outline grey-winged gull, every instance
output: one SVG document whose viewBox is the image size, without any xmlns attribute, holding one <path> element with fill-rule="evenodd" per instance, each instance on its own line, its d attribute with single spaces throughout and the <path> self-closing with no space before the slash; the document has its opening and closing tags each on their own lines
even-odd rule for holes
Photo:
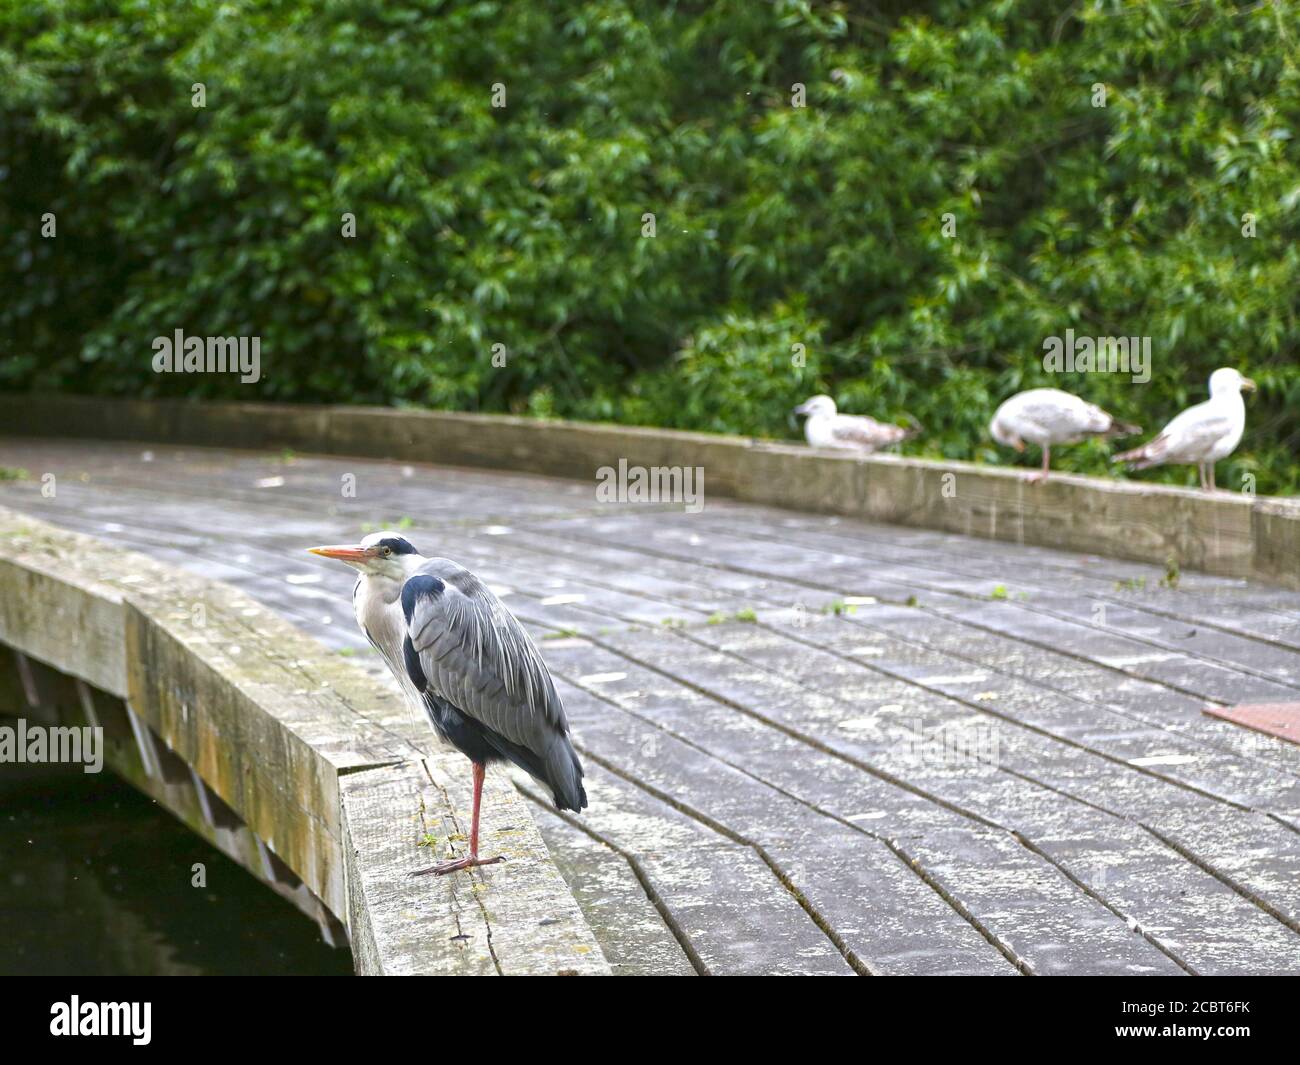
<svg viewBox="0 0 1300 1065">
<path fill-rule="evenodd" d="M 1050 449 L 1053 444 L 1071 444 L 1092 436 L 1123 436 L 1141 432 L 1141 427 L 1118 421 L 1103 409 L 1068 392 L 1051 388 L 1039 388 L 1021 392 L 1009 398 L 999 406 L 990 424 L 990 434 L 1000 443 L 1023 453 L 1027 441 L 1039 446 L 1042 453 L 1042 468 L 1030 478 L 1035 481 L 1046 481 L 1050 472 Z"/>
<path fill-rule="evenodd" d="M 1245 424 L 1245 406 L 1242 390 L 1255 391 L 1255 383 L 1234 369 L 1224 367 L 1214 371 L 1209 380 L 1210 399 L 1187 409 L 1172 419 L 1155 438 L 1138 448 L 1114 456 L 1114 461 L 1126 463 L 1133 470 L 1168 464 L 1197 464 L 1202 490 L 1215 490 L 1215 464 L 1233 452 L 1243 436 Z"/>
<path fill-rule="evenodd" d="M 825 395 L 816 395 L 794 409 L 793 413 L 807 415 L 804 429 L 807 442 L 814 448 L 831 448 L 870 453 L 903 441 L 920 431 L 919 425 L 907 427 L 881 422 L 866 416 L 838 414 L 834 399 Z"/>
</svg>

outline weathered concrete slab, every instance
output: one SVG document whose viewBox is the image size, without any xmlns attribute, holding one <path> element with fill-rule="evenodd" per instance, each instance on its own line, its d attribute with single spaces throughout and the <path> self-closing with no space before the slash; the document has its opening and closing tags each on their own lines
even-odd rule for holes
<svg viewBox="0 0 1300 1065">
<path fill-rule="evenodd" d="M 584 823 L 623 851 L 636 854 L 648 884 L 692 944 L 702 972 L 712 974 L 769 975 L 855 975 L 852 964 L 754 849 L 718 831 L 588 760 L 586 785 L 591 804 L 583 816 Z"/>
<path fill-rule="evenodd" d="M 688 697 L 656 698 L 649 679 L 625 662 L 626 680 L 618 684 L 650 699 L 657 718 L 794 794 L 884 834 L 907 851 L 910 862 L 961 901 L 969 912 L 1031 972 L 1052 972 L 1064 953 L 1071 971 L 1143 971 L 1153 960 L 1125 955 L 1126 927 L 1118 943 L 1108 949 L 1104 914 L 1077 914 L 1066 924 L 1090 929 L 1082 944 L 1051 922 L 1076 906 L 1076 892 L 1021 846 L 1049 857 L 1062 840 L 1070 841 L 1069 859 L 1058 868 L 1136 928 L 1192 930 L 1176 958 L 1190 971 L 1232 971 L 1248 952 L 1260 959 L 1265 944 L 1272 967 L 1289 966 L 1296 950 L 1290 934 L 1204 871 L 1192 867 L 1150 835 L 1139 832 L 1129 846 L 1130 859 L 1181 900 L 1204 898 L 1217 900 L 1213 927 L 1195 906 L 1172 909 L 1156 895 L 1135 894 L 1115 900 L 1091 882 L 1116 859 L 1110 854 L 1116 834 L 1131 830 L 1131 819 L 1174 804 L 1178 798 L 1162 792 L 1147 805 L 1126 799 L 1109 764 L 1071 750 L 1033 754 L 1044 746 L 1031 732 L 1018 744 L 1008 735 L 983 737 L 986 763 L 934 764 L 911 730 L 923 721 L 936 726 L 934 711 L 918 712 L 917 724 L 902 716 L 900 696 L 885 689 L 875 696 L 856 690 L 825 701 L 781 683 L 782 664 L 769 647 L 730 674 L 723 659 L 702 656 L 698 673 L 688 648 L 672 648 L 680 636 L 632 636 L 621 646 L 640 660 L 674 664 L 673 671 L 701 693 L 746 706 L 784 731 L 777 739 L 756 728 L 731 728 L 726 740 L 709 736 L 709 708 Z M 1205 943 L 1238 946 L 1236 955 L 1205 954 Z M 727 626 L 706 630 L 708 640 L 727 641 Z M 1011 849 L 993 858 L 988 848 L 1009 843 Z M 875 720 L 865 710 L 875 702 L 884 712 Z M 917 808 L 918 788 L 934 808 Z M 790 752 L 792 735 L 809 746 Z M 879 776 L 852 775 L 853 764 Z M 1182 799 L 1201 809 L 1201 800 L 1193 794 Z M 760 632 L 755 626 L 737 626 L 737 633 Z M 1096 815 L 1110 801 L 1110 820 Z M 816 714 L 799 715 L 800 705 Z"/>
<path fill-rule="evenodd" d="M 1300 588 L 1300 506 L 1293 500 L 1266 500 L 1259 501 L 1252 509 L 1252 536 L 1255 544 L 1254 571 L 1262 578 L 1292 588 Z"/>
<path fill-rule="evenodd" d="M 438 974 L 504 975 L 509 974 L 599 975 L 610 972 L 577 905 L 567 892 L 555 893 L 553 864 L 532 820 L 507 782 L 491 773 L 484 794 L 482 848 L 507 857 L 506 864 L 480 869 L 472 875 L 435 881 L 410 875 L 452 853 L 462 854 L 468 810 L 468 766 L 456 781 L 446 774 L 454 766 L 422 762 L 375 768 L 343 777 L 345 839 L 355 951 L 365 962 L 364 971 L 385 975 Z"/>
<path fill-rule="evenodd" d="M 481 574 L 534 633 L 557 675 L 592 779 L 592 806 L 579 817 L 542 817 L 541 826 L 597 938 L 619 971 L 1171 973 L 1294 972 L 1300 952 L 1300 749 L 1203 715 L 1202 707 L 1240 691 L 1283 701 L 1295 690 L 1300 594 L 1185 569 L 1164 586 L 1165 566 L 909 528 L 713 500 L 701 515 L 663 507 L 600 506 L 585 484 L 401 463 L 172 448 L 0 441 L 0 463 L 59 473 L 58 497 L 41 497 L 38 478 L 0 485 L 0 496 L 62 525 L 146 549 L 156 560 L 224 579 L 325 641 L 382 683 L 386 709 L 366 715 L 390 740 L 425 752 L 428 731 L 405 715 L 350 616 L 348 573 L 301 555 L 302 546 L 398 523 L 425 553 L 455 556 Z M 387 907 L 407 867 L 429 863 L 417 833 L 428 829 L 444 847 L 462 830 L 469 774 L 453 759 L 436 789 L 399 766 L 344 772 L 340 788 L 389 787 L 395 826 L 373 849 L 390 848 L 367 882 L 395 957 L 421 948 L 421 932 L 462 911 L 467 933 L 439 965 L 491 969 L 504 937 L 474 931 L 513 861 L 487 870 L 463 908 Z M 395 419 L 381 449 L 416 446 Z M 490 821 L 497 848 L 511 847 L 513 822 Z M 155 638 L 190 641 L 179 616 Z M 419 818 L 418 795 L 445 812 Z M 339 494 L 342 475 L 355 478 L 357 497 Z"/>
<path fill-rule="evenodd" d="M 46 435 L 54 425 L 71 435 L 245 448 L 296 448 L 318 452 L 520 470 L 595 482 L 596 472 L 603 465 L 703 466 L 713 495 L 1011 541 L 1110 554 L 1237 576 L 1255 575 L 1300 588 L 1295 559 L 1300 536 L 1300 504 L 1225 492 L 1210 495 L 1166 486 L 1059 474 L 1046 484 L 1030 483 L 1024 470 L 878 455 L 860 456 L 742 438 L 618 426 L 442 412 L 355 407 L 217 403 L 2 394 L 0 398 L 0 425 L 12 434 Z"/>
<path fill-rule="evenodd" d="M 549 850 L 584 911 L 591 917 L 591 925 L 615 975 L 659 975 L 692 976 L 698 973 L 686 948 L 664 921 L 661 900 L 651 899 L 632 859 L 618 852 L 588 827 L 555 812 L 548 801 L 523 774 L 516 774 L 520 788 L 534 801 L 533 815 L 546 838 Z M 623 862 L 610 860 L 612 851 L 620 856 Z"/>
<path fill-rule="evenodd" d="M 367 777 L 387 769 L 425 790 L 426 809 L 450 825 L 463 816 L 461 797 L 452 798 L 451 774 L 468 774 L 466 761 L 452 752 L 420 750 L 430 738 L 386 690 L 292 628 L 279 617 L 230 588 L 0 508 L 0 643 L 121 701 L 116 735 L 131 736 L 137 756 L 115 760 L 126 776 L 320 920 L 319 907 L 359 930 L 358 971 L 478 971 L 465 952 L 447 953 L 439 933 L 477 919 L 495 971 L 506 973 L 608 972 L 595 940 L 546 851 L 527 809 L 511 788 L 493 780 L 488 809 L 488 836 L 513 858 L 510 877 L 496 877 L 490 903 L 454 878 L 395 881 L 385 832 L 393 831 L 393 810 L 377 801 L 394 793 L 369 787 Z M 113 705 L 96 706 L 94 695 L 78 701 L 81 718 L 112 722 Z M 431 907 L 415 931 L 405 926 L 407 914 Z M 345 851 L 344 837 L 366 844 Z"/>
<path fill-rule="evenodd" d="M 430 785 L 422 765 L 414 762 L 367 770 L 343 778 L 346 859 L 353 949 L 359 971 L 376 975 L 412 975 L 424 973 L 451 975 L 499 975 L 486 919 L 474 898 L 474 882 L 449 884 L 447 891 L 413 892 L 410 872 L 431 862 L 417 847 L 426 828 L 446 836 L 442 820 L 429 811 L 421 812 L 421 798 Z"/>
<path fill-rule="evenodd" d="M 725 825 L 729 836 L 757 851 L 782 881 L 801 899 L 815 921 L 831 929 L 854 966 L 876 974 L 1010 974 L 1013 969 L 970 921 L 907 867 L 907 859 L 877 836 L 862 827 L 833 816 L 737 767 L 744 764 L 680 739 L 653 724 L 654 708 L 636 699 L 637 713 L 619 713 L 612 693 L 599 699 L 565 685 L 561 691 L 586 744 L 594 747 L 654 794 L 671 798 L 674 807 L 704 823 Z M 692 701 L 680 690 L 669 695 L 678 706 Z M 650 699 L 643 676 L 632 682 Z M 923 940 L 917 939 L 917 925 L 926 928 Z M 874 900 L 864 912 L 862 899 Z"/>
</svg>

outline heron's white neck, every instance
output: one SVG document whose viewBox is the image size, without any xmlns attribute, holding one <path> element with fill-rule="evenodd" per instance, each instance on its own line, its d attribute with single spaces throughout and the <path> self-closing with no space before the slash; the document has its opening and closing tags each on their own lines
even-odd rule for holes
<svg viewBox="0 0 1300 1065">
<path fill-rule="evenodd" d="M 392 603 L 400 596 L 402 585 L 429 560 L 418 553 L 394 555 L 388 559 L 373 559 L 360 571 L 357 583 L 354 587 L 354 599 L 358 592 L 364 592 L 366 599 L 377 598 L 386 603 Z"/>
</svg>

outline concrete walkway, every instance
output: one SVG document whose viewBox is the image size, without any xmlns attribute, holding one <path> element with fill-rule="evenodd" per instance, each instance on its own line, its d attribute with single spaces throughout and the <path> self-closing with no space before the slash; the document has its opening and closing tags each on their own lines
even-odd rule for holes
<svg viewBox="0 0 1300 1065">
<path fill-rule="evenodd" d="M 366 667 L 383 672 L 351 617 L 349 572 L 303 553 L 304 547 L 398 527 L 427 555 L 448 555 L 477 571 L 532 630 L 557 678 L 587 769 L 591 806 L 580 818 L 558 817 L 524 781 L 546 839 L 616 971 L 634 973 L 1300 973 L 1300 747 L 1202 714 L 1206 705 L 1300 701 L 1300 593 L 1093 557 L 710 500 L 704 511 L 597 504 L 591 483 L 383 462 L 84 442 L 0 440 L 0 466 L 25 468 L 28 479 L 0 481 L 0 503 L 230 582 Z"/>
</svg>

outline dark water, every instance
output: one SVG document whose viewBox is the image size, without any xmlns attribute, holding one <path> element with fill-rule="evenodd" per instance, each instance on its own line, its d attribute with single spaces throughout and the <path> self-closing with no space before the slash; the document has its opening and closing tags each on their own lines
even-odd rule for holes
<svg viewBox="0 0 1300 1065">
<path fill-rule="evenodd" d="M 351 974 L 350 952 L 325 945 L 314 922 L 192 833 L 160 807 L 108 772 L 26 782 L 7 780 L 0 771 L 0 975 L 281 974 Z M 193 863 L 206 865 L 206 888 L 191 887 Z"/>
</svg>

